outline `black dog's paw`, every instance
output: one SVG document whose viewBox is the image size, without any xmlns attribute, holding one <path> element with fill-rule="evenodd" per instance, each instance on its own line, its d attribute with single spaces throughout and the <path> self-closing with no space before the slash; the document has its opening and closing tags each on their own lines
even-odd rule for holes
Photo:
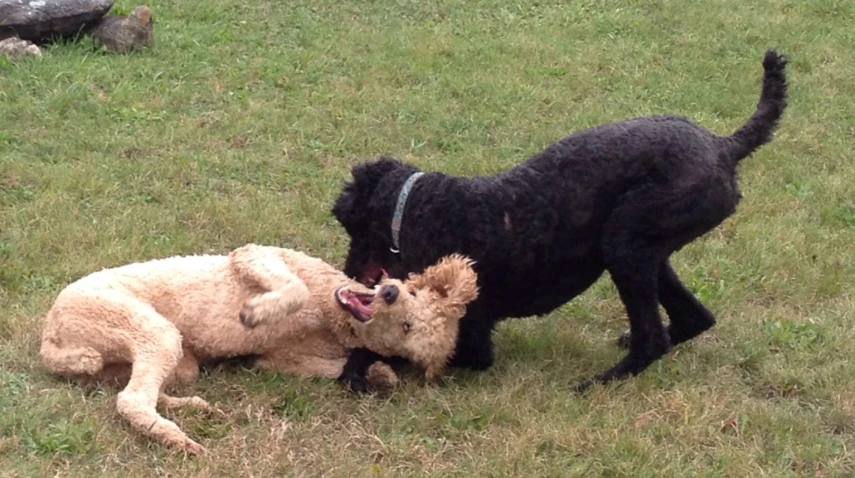
<svg viewBox="0 0 855 478">
<path fill-rule="evenodd" d="M 617 344 L 620 348 L 625 349 L 629 349 L 631 340 L 631 333 L 632 332 L 628 331 L 622 334 L 617 340 Z"/>
<path fill-rule="evenodd" d="M 366 377 L 356 374 L 346 374 L 344 373 L 337 379 L 344 387 L 357 394 L 363 394 L 368 393 L 372 390 Z"/>
<path fill-rule="evenodd" d="M 577 395 L 583 396 L 590 392 L 596 385 L 606 386 L 612 384 L 619 383 L 619 381 L 614 380 L 614 378 L 609 376 L 607 372 L 590 378 L 579 381 L 572 389 L 573 393 Z"/>
<path fill-rule="evenodd" d="M 469 349 L 459 350 L 455 353 L 450 362 L 450 366 L 457 368 L 464 368 L 479 371 L 483 371 L 489 369 L 494 363 L 495 357 L 491 346 L 485 346 L 477 349 Z"/>
<path fill-rule="evenodd" d="M 452 359 L 450 363 L 450 367 L 470 369 L 476 371 L 483 371 L 489 369 L 493 364 L 493 360 L 479 360 L 468 357 L 464 359 Z"/>
<path fill-rule="evenodd" d="M 573 393 L 577 395 L 585 395 L 591 388 L 595 384 L 599 381 L 595 379 L 586 379 L 577 383 L 572 389 Z"/>
</svg>

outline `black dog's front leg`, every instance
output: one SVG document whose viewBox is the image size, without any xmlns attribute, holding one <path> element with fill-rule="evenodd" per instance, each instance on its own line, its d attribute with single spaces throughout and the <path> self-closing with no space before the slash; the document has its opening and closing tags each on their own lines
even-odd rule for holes
<svg viewBox="0 0 855 478">
<path fill-rule="evenodd" d="M 341 374 L 337 380 L 352 391 L 358 393 L 363 393 L 369 391 L 369 385 L 366 377 L 367 371 L 370 365 L 375 362 L 384 358 L 380 355 L 366 348 L 357 348 L 351 350 L 348 355 L 347 361 Z"/>
<path fill-rule="evenodd" d="M 386 357 L 365 348 L 351 349 L 341 375 L 337 380 L 352 391 L 358 393 L 363 393 L 371 391 L 370 386 L 366 377 L 368 369 L 373 363 L 380 361 L 394 367 L 406 362 L 406 359 L 398 357 Z"/>
<path fill-rule="evenodd" d="M 479 303 L 473 303 L 468 306 L 466 316 L 461 319 L 459 333 L 454 356 L 450 362 L 450 366 L 477 370 L 486 370 L 493 365 L 495 358 L 491 334 L 495 321 L 487 317 Z"/>
</svg>

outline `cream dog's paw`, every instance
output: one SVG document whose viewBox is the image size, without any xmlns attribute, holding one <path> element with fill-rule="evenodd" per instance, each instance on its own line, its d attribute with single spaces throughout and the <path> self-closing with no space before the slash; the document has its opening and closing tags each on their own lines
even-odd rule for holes
<svg viewBox="0 0 855 478">
<path fill-rule="evenodd" d="M 395 389 L 399 384 L 399 379 L 396 373 L 388 364 L 378 361 L 370 365 L 366 374 L 366 378 L 371 389 L 382 394 L 388 393 Z"/>
<path fill-rule="evenodd" d="M 239 317 L 242 323 L 247 327 L 252 328 L 257 326 L 264 322 L 275 320 L 288 316 L 297 312 L 304 307 L 308 299 L 308 293 L 304 294 L 296 293 L 291 290 L 276 290 L 259 295 L 247 300 L 244 304 L 240 312 Z"/>
<path fill-rule="evenodd" d="M 264 307 L 259 302 L 258 297 L 247 300 L 242 307 L 241 311 L 239 313 L 239 318 L 244 327 L 253 328 L 259 325 L 267 319 L 266 314 L 264 314 Z"/>
</svg>

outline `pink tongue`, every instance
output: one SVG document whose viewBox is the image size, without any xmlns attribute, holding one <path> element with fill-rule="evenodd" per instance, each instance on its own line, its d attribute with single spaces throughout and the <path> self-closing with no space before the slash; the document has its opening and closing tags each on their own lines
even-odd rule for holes
<svg viewBox="0 0 855 478">
<path fill-rule="evenodd" d="M 357 311 L 361 314 L 366 316 L 370 316 L 372 312 L 372 308 L 364 305 L 357 296 L 352 296 L 349 298 L 349 302 L 352 308 Z"/>
</svg>

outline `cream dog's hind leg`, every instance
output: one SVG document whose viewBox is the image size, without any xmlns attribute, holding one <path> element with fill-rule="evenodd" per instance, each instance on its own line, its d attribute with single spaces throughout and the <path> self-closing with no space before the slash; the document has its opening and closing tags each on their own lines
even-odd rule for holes
<svg viewBox="0 0 855 478">
<path fill-rule="evenodd" d="M 196 408 L 222 415 L 223 413 L 198 396 L 186 397 L 175 397 L 162 392 L 158 395 L 158 405 L 168 409 L 174 409 L 186 407 Z M 196 379 L 199 373 L 199 366 L 198 361 L 192 352 L 184 348 L 183 354 L 176 367 L 171 381 L 182 383 L 187 383 Z"/>
<path fill-rule="evenodd" d="M 193 454 L 204 453 L 204 448 L 190 438 L 173 422 L 159 415 L 155 409 L 159 399 L 166 407 L 188 404 L 192 399 L 181 400 L 160 393 L 164 383 L 174 372 L 182 356 L 181 335 L 174 325 L 147 306 L 136 306 L 134 312 L 140 319 L 141 327 L 135 332 L 138 339 L 134 345 L 134 360 L 130 379 L 126 388 L 117 395 L 117 410 L 137 431 L 150 436 L 167 445 L 179 448 Z"/>
<path fill-rule="evenodd" d="M 241 322 L 248 327 L 254 327 L 264 322 L 273 321 L 296 312 L 303 308 L 309 300 L 310 294 L 306 284 L 291 271 L 278 255 L 263 246 L 247 245 L 233 251 L 229 257 L 231 269 L 241 278 L 266 291 L 247 300 L 239 314 Z"/>
<path fill-rule="evenodd" d="M 187 378 L 193 375 L 192 368 L 198 366 L 185 361 L 183 374 L 177 367 L 183 356 L 181 334 L 175 326 L 151 307 L 130 294 L 111 290 L 77 291 L 60 294 L 48 315 L 40 353 L 45 364 L 53 372 L 73 378 L 84 377 L 100 378 L 104 375 L 123 377 L 129 367 L 130 371 L 127 385 L 118 395 L 116 402 L 118 412 L 137 430 L 165 444 L 175 446 L 191 453 L 203 452 L 203 448 L 184 434 L 176 424 L 160 416 L 156 408 L 163 384 L 178 375 Z M 176 400 L 170 397 L 160 400 L 167 407 L 178 403 L 197 404 L 201 399 Z"/>
<path fill-rule="evenodd" d="M 212 406 L 206 401 L 198 396 L 186 397 L 175 397 L 161 392 L 158 396 L 157 403 L 167 409 L 175 409 L 187 407 L 197 408 L 203 410 L 220 414 L 222 414 L 222 412 Z"/>
<path fill-rule="evenodd" d="M 154 438 L 164 444 L 182 449 L 193 454 L 203 453 L 204 448 L 190 438 L 173 422 L 159 415 L 156 410 L 159 397 L 166 407 L 174 403 L 171 398 L 161 399 L 161 390 L 165 381 L 172 377 L 183 355 L 181 334 L 176 327 L 147 304 L 135 300 L 125 304 L 128 321 L 132 324 L 133 338 L 132 348 L 134 357 L 130 379 L 125 389 L 117 395 L 117 411 L 138 431 Z"/>
</svg>

